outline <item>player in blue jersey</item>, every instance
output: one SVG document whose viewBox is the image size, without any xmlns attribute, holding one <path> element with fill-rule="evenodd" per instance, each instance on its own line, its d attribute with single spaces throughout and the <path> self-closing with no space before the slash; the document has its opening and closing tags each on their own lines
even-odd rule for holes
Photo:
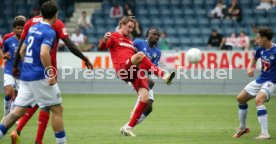
<svg viewBox="0 0 276 144">
<path fill-rule="evenodd" d="M 251 60 L 247 69 L 247 74 L 250 78 L 254 76 L 254 67 L 260 57 L 262 66 L 261 69 L 261 74 L 253 81 L 248 84 L 241 92 L 237 97 L 238 104 L 239 108 L 238 115 L 239 113 L 240 126 L 237 132 L 233 137 L 238 138 L 244 134 L 249 132 L 249 128 L 247 128 L 246 123 L 247 112 L 248 106 L 247 102 L 252 99 L 255 98 L 258 120 L 260 124 L 261 128 L 261 132 L 259 136 L 254 139 L 263 140 L 271 138 L 268 132 L 268 117 L 266 108 L 264 104 L 269 101 L 273 93 L 275 88 L 276 78 L 276 45 L 272 41 L 273 33 L 271 28 L 261 27 L 258 31 L 256 38 L 256 42 L 260 46 L 256 51 L 255 55 Z"/>
<path fill-rule="evenodd" d="M 134 46 L 137 50 L 139 53 L 140 51 L 142 52 L 150 59 L 153 64 L 157 66 L 161 56 L 161 53 L 157 45 L 157 43 L 160 37 L 160 32 L 158 28 L 152 27 L 148 29 L 146 33 L 146 40 L 138 39 L 134 40 Z M 152 104 L 154 100 L 154 96 L 153 91 L 154 81 L 150 78 L 148 78 L 149 90 L 149 101 L 147 106 L 143 113 L 139 119 L 137 123 L 138 124 L 142 122 L 152 111 Z M 140 97 L 138 97 L 134 110 L 137 106 L 140 100 Z"/>
<path fill-rule="evenodd" d="M 23 30 L 24 25 L 26 21 L 24 18 L 17 18 L 17 17 L 12 21 L 13 31 L 15 35 L 9 38 L 4 41 L 2 50 L 3 52 L 3 58 L 6 59 L 6 64 L 4 70 L 4 89 L 5 93 L 4 100 L 4 115 L 6 115 L 10 112 L 13 99 L 16 94 L 14 92 L 16 85 L 18 81 L 12 75 L 12 71 L 14 60 L 15 55 L 15 51 L 17 51 L 18 47 L 18 41 Z"/>
<path fill-rule="evenodd" d="M 34 106 L 37 104 L 42 109 L 49 109 L 52 113 L 52 126 L 55 133 L 56 141 L 59 144 L 65 144 L 66 142 L 62 113 L 63 109 L 61 105 L 62 101 L 61 98 L 60 91 L 56 82 L 54 71 L 52 67 L 50 53 L 52 47 L 53 47 L 56 36 L 56 32 L 52 29 L 51 25 L 54 23 L 57 18 L 58 6 L 54 1 L 48 1 L 42 5 L 41 12 L 43 17 L 42 21 L 30 28 L 28 34 L 20 51 L 23 60 L 20 78 L 21 80 L 18 95 L 15 101 L 15 109 L 10 113 L 4 117 L 3 121 L 0 126 L 0 139 L 6 134 L 8 129 L 26 112 L 28 106 Z"/>
</svg>

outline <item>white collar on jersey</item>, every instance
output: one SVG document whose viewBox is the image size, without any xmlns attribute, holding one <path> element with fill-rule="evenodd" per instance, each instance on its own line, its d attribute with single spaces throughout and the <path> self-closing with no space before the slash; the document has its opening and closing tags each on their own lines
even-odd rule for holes
<svg viewBox="0 0 276 144">
<path fill-rule="evenodd" d="M 50 24 L 46 22 L 45 23 L 42 19 L 42 21 L 40 21 L 40 23 L 45 24 L 50 26 Z"/>
</svg>

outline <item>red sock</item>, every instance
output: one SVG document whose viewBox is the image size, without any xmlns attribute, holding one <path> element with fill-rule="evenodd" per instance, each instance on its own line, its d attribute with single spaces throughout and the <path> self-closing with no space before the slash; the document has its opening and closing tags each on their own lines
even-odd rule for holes
<svg viewBox="0 0 276 144">
<path fill-rule="evenodd" d="M 39 115 L 38 126 L 37 134 L 36 139 L 36 143 L 41 144 L 42 144 L 42 140 L 46 129 L 47 127 L 48 122 L 50 113 L 48 112 L 44 112 L 46 111 L 41 110 Z"/>
<path fill-rule="evenodd" d="M 38 108 L 38 106 L 35 106 L 31 108 L 28 108 L 27 112 L 19 119 L 19 122 L 17 126 L 16 130 L 19 134 L 21 132 L 23 128 L 32 116 L 36 111 Z"/>
<path fill-rule="evenodd" d="M 161 78 L 164 76 L 164 71 L 159 68 L 156 66 L 145 56 L 142 60 L 140 66 L 140 68 L 147 70 L 151 70 L 149 71 L 155 70 L 153 71 L 155 75 Z"/>
<path fill-rule="evenodd" d="M 128 125 L 128 126 L 133 127 L 134 127 L 144 111 L 147 105 L 147 103 L 145 103 L 141 101 L 140 101 L 137 107 L 136 108 L 134 113 Z"/>
</svg>

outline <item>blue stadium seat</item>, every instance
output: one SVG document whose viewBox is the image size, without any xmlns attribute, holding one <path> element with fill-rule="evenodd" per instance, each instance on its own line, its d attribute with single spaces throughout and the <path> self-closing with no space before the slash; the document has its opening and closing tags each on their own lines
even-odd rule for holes
<svg viewBox="0 0 276 144">
<path fill-rule="evenodd" d="M 212 27 L 220 27 L 221 23 L 221 20 L 217 19 L 211 19 L 210 24 Z"/>
<path fill-rule="evenodd" d="M 194 27 L 190 27 L 189 30 L 189 34 L 197 37 L 200 36 L 201 32 L 199 28 Z"/>
<path fill-rule="evenodd" d="M 267 16 L 267 12 L 264 10 L 255 10 L 254 12 L 254 16 L 256 16 L 258 18 L 262 17 L 266 17 Z"/>
<path fill-rule="evenodd" d="M 182 15 L 183 13 L 184 12 L 180 9 L 172 9 L 172 14 L 175 16 Z"/>
<path fill-rule="evenodd" d="M 172 44 L 174 48 L 175 47 L 179 46 L 179 38 L 177 37 L 172 36 L 168 36 L 168 38 L 170 42 L 171 46 Z"/>
<path fill-rule="evenodd" d="M 160 9 L 161 13 L 161 15 L 166 15 L 171 16 L 171 10 L 169 9 Z"/>
<path fill-rule="evenodd" d="M 99 26 L 105 26 L 106 23 L 104 19 L 102 18 L 93 18 L 94 20 L 94 24 L 96 27 Z"/>
<path fill-rule="evenodd" d="M 195 10 L 195 15 L 196 13 L 197 17 L 206 17 L 208 14 L 207 15 L 205 9 L 199 8 Z"/>
<path fill-rule="evenodd" d="M 259 17 L 257 20 L 257 25 L 269 26 L 269 18 L 265 18 L 263 17 Z M 274 18 L 270 18 L 271 19 L 276 19 Z"/>
<path fill-rule="evenodd" d="M 209 19 L 205 18 L 201 17 L 203 18 L 199 18 L 198 21 L 199 26 L 204 27 L 209 26 Z"/>
<path fill-rule="evenodd" d="M 185 7 L 189 7 L 190 9 L 193 5 L 193 0 L 183 0 L 182 3 L 182 5 Z"/>
<path fill-rule="evenodd" d="M 149 14 L 153 17 L 158 17 L 160 13 L 158 9 L 149 9 Z"/>
<path fill-rule="evenodd" d="M 170 1 L 171 5 L 181 5 L 182 4 L 182 0 L 172 0 Z"/>
<path fill-rule="evenodd" d="M 201 32 L 202 36 L 208 37 L 211 33 L 211 28 L 207 27 L 203 28 L 202 27 Z"/>
<path fill-rule="evenodd" d="M 239 1 L 239 4 L 243 6 L 244 5 L 250 5 L 251 4 L 251 0 L 243 0 Z"/>
<path fill-rule="evenodd" d="M 135 0 L 135 3 L 138 4 L 146 4 L 147 0 Z"/>
<path fill-rule="evenodd" d="M 153 18 L 152 21 L 152 25 L 158 27 L 162 27 L 163 23 L 161 19 L 157 17 L 155 18 Z"/>
<path fill-rule="evenodd" d="M 180 43 L 182 48 L 186 47 L 190 47 L 191 45 L 191 41 L 190 37 L 181 37 L 180 39 Z"/>
<path fill-rule="evenodd" d="M 189 26 L 193 26 L 194 27 L 198 26 L 198 23 L 196 18 L 191 17 L 186 19 L 186 24 Z"/>
<path fill-rule="evenodd" d="M 173 19 L 167 18 L 166 19 L 162 18 L 163 24 L 165 27 L 171 27 L 175 24 L 174 23 Z"/>
<path fill-rule="evenodd" d="M 182 26 L 183 27 L 186 23 L 184 19 L 182 18 L 177 18 L 173 21 L 175 21 L 175 25 L 178 26 Z"/>
<path fill-rule="evenodd" d="M 158 3 L 161 5 L 169 5 L 170 3 L 170 1 L 168 0 L 158 0 Z"/>
<path fill-rule="evenodd" d="M 222 20 L 222 26 L 229 26 L 227 27 L 232 26 L 233 26 L 234 22 L 233 20 L 229 19 L 226 19 Z"/>
<path fill-rule="evenodd" d="M 224 31 L 224 35 L 227 37 L 231 35 L 231 33 L 234 33 L 232 32 L 236 33 L 236 32 L 235 28 L 231 27 L 227 27 L 229 28 L 225 28 Z"/>
<path fill-rule="evenodd" d="M 194 0 L 194 4 L 193 2 L 195 8 L 200 8 L 204 7 L 205 4 L 203 0 Z M 197 11 L 196 9 L 195 11 Z"/>
<path fill-rule="evenodd" d="M 177 35 L 177 32 L 175 28 L 168 28 L 167 27 L 166 32 L 168 36 L 169 37 L 173 37 Z"/>
<path fill-rule="evenodd" d="M 178 27 L 177 32 L 179 37 L 188 36 L 189 35 L 189 31 L 188 28 L 184 27 Z"/>
<path fill-rule="evenodd" d="M 204 39 L 203 39 L 200 37 L 193 37 L 192 40 L 192 46 L 195 47 L 203 47 L 205 44 Z"/>
<path fill-rule="evenodd" d="M 194 11 L 193 9 L 184 9 L 184 14 L 187 16 L 193 16 L 195 12 Z"/>
<path fill-rule="evenodd" d="M 88 40 L 89 42 L 95 45 L 99 44 L 98 43 L 98 39 L 96 37 L 90 36 L 89 35 Z"/>
</svg>

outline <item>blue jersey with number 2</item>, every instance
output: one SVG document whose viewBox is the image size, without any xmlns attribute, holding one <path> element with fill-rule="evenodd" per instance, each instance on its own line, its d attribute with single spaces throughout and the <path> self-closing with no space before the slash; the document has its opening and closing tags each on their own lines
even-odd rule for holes
<svg viewBox="0 0 276 144">
<path fill-rule="evenodd" d="M 22 65 L 21 76 L 21 80 L 28 81 L 32 81 L 44 79 L 46 78 L 44 72 L 45 68 L 42 64 L 40 57 L 41 45 L 47 45 L 51 47 L 52 48 L 56 37 L 56 33 L 55 32 L 48 23 L 42 22 L 41 22 L 29 28 L 28 34 L 24 42 L 27 47 L 26 46 L 26 51 L 24 57 L 24 59 Z"/>
</svg>

